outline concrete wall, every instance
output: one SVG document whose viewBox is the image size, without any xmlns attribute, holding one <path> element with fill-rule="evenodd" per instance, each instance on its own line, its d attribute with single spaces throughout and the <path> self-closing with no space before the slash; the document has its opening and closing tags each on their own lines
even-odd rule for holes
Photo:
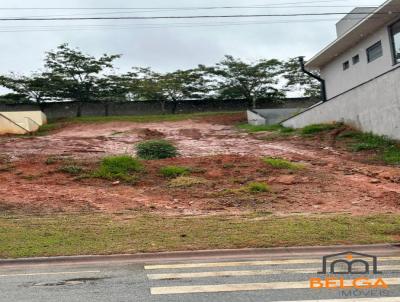
<svg viewBox="0 0 400 302">
<path fill-rule="evenodd" d="M 23 121 L 27 118 L 32 120 L 32 121 L 40 126 L 46 123 L 47 123 L 47 119 L 43 112 L 39 111 L 16 111 L 12 112 L 0 112 L 3 115 L 14 121 Z"/>
<path fill-rule="evenodd" d="M 365 132 L 371 132 L 380 135 L 384 135 L 396 139 L 400 139 L 400 65 L 399 67 L 365 84 L 355 88 L 327 102 L 306 111 L 284 122 L 283 125 L 288 127 L 301 128 L 311 124 L 338 122 L 343 122 L 353 126 Z"/>
<path fill-rule="evenodd" d="M 249 109 L 247 112 L 248 120 L 249 124 L 254 125 L 273 125 L 278 124 L 284 120 L 300 112 L 306 108 L 286 108 L 284 109 L 259 109 L 251 111 Z"/>
<path fill-rule="evenodd" d="M 156 101 L 147 101 L 145 102 L 129 102 L 89 103 L 82 104 L 81 109 L 82 116 L 102 116 L 141 115 L 162 114 L 160 103 Z M 221 101 L 199 100 L 186 101 L 178 102 L 177 113 L 186 113 L 205 112 L 209 111 L 213 112 L 226 111 L 243 111 L 247 110 L 248 106 L 247 102 L 243 100 L 227 100 Z M 49 119 L 76 117 L 77 115 L 79 104 L 75 102 L 62 102 L 58 103 L 47 103 L 40 106 L 29 104 L 0 104 L 0 111 L 20 111 L 39 110 L 40 107 Z M 289 99 L 283 103 L 273 103 L 267 100 L 261 100 L 257 103 L 259 108 L 286 108 L 309 107 L 317 101 L 306 98 L 300 98 L 296 99 Z M 172 104 L 166 104 L 167 113 L 171 113 L 172 109 Z"/>
<path fill-rule="evenodd" d="M 46 116 L 40 111 L 19 111 L 17 112 L 0 112 L 0 134 L 24 134 L 37 131 L 41 125 L 47 123 Z"/>
<path fill-rule="evenodd" d="M 10 120 L 6 117 L 1 114 L 0 115 L 0 135 L 9 134 L 25 134 L 28 132 L 27 129 L 26 129 L 22 127 Z"/>
<path fill-rule="evenodd" d="M 387 24 L 378 31 L 367 37 L 355 46 L 336 58 L 321 69 L 321 75 L 326 81 L 328 99 L 332 98 L 346 91 L 374 78 L 394 68 L 393 63 L 393 53 L 388 26 L 391 24 Z M 378 41 L 382 41 L 383 52 L 383 56 L 368 64 L 366 50 Z M 358 54 L 360 57 L 360 63 L 353 65 L 352 58 Z M 346 70 L 343 70 L 343 62 L 350 61 L 350 68 Z"/>
</svg>

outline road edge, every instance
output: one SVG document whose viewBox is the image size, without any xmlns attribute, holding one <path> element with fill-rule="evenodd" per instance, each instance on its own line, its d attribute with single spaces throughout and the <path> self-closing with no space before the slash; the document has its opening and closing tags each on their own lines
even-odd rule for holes
<svg viewBox="0 0 400 302">
<path fill-rule="evenodd" d="M 209 250 L 164 252 L 154 253 L 122 254 L 112 255 L 91 255 L 69 256 L 45 257 L 30 258 L 10 259 L 0 259 L 0 266 L 8 266 L 46 264 L 87 263 L 98 262 L 127 262 L 138 263 L 178 261 L 188 260 L 215 259 L 243 258 L 250 259 L 266 257 L 273 258 L 313 258 L 322 256 L 328 254 L 350 251 L 364 253 L 370 253 L 376 256 L 383 256 L 400 255 L 400 244 L 375 244 L 373 245 L 353 245 L 349 246 L 345 245 L 328 246 L 306 247 L 261 248 L 241 249 Z"/>
</svg>

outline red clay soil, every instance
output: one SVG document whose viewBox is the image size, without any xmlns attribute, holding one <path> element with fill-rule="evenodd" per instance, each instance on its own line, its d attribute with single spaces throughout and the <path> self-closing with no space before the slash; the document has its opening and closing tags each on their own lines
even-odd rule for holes
<svg viewBox="0 0 400 302">
<path fill-rule="evenodd" d="M 26 138 L 0 137 L 1 162 L 0 167 L 0 210 L 33 213 L 99 211 L 112 213 L 139 210 L 149 211 L 171 215 L 179 214 L 235 213 L 257 210 L 283 215 L 297 213 L 351 213 L 357 215 L 375 213 L 400 213 L 400 169 L 366 162 L 362 155 L 355 155 L 338 146 L 333 147 L 329 140 L 293 138 L 268 141 L 263 139 L 262 134 L 253 135 L 237 131 L 230 120 L 214 118 L 206 120 L 189 120 L 177 122 L 145 123 L 118 122 L 70 125 L 46 136 Z M 78 179 L 72 175 L 60 172 L 60 168 L 67 164 L 81 165 L 87 169 L 94 169 L 102 156 L 128 153 L 134 155 L 134 144 L 148 138 L 164 138 L 175 142 L 181 154 L 179 158 L 144 162 L 146 173 L 141 173 L 139 183 L 132 185 L 97 179 Z M 170 180 L 161 176 L 158 169 L 168 165 L 189 166 L 193 172 L 191 176 L 205 179 L 204 184 L 183 188 L 169 187 Z M 305 169 L 297 171 L 278 170 L 268 166 L 261 160 L 263 156 L 280 157 L 305 164 Z M 272 192 L 250 193 L 242 189 L 249 183 L 254 181 L 268 183 Z"/>
</svg>

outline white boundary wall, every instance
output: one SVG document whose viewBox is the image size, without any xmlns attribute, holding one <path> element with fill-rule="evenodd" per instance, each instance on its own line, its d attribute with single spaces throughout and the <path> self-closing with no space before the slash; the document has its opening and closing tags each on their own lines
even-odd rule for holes
<svg viewBox="0 0 400 302">
<path fill-rule="evenodd" d="M 47 119 L 44 113 L 40 111 L 22 111 L 18 112 L 0 112 L 0 134 L 24 134 L 37 131 L 42 125 L 47 123 Z"/>
<path fill-rule="evenodd" d="M 282 123 L 285 127 L 301 128 L 311 124 L 338 122 L 343 122 L 365 132 L 371 132 L 380 135 L 385 135 L 392 138 L 400 140 L 400 68 L 397 68 L 379 77 L 359 86 L 320 105 L 312 108 Z"/>
</svg>

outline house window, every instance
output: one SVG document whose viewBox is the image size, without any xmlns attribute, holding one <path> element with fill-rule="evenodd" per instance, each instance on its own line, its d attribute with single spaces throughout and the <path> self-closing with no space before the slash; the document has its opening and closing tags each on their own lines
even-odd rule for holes
<svg viewBox="0 0 400 302">
<path fill-rule="evenodd" d="M 381 41 L 380 41 L 375 44 L 367 49 L 367 53 L 368 63 L 369 63 L 377 59 L 382 56 L 383 56 L 383 52 L 382 45 Z"/>
<path fill-rule="evenodd" d="M 354 65 L 360 62 L 360 57 L 361 56 L 357 55 L 353 57 L 352 60 L 353 65 Z"/>
<path fill-rule="evenodd" d="M 349 61 L 347 61 L 343 63 L 343 70 L 345 70 L 349 69 L 350 65 Z"/>
<path fill-rule="evenodd" d="M 391 32 L 393 44 L 394 57 L 395 63 L 400 63 L 400 21 L 398 21 L 398 22 L 391 26 Z"/>
</svg>

